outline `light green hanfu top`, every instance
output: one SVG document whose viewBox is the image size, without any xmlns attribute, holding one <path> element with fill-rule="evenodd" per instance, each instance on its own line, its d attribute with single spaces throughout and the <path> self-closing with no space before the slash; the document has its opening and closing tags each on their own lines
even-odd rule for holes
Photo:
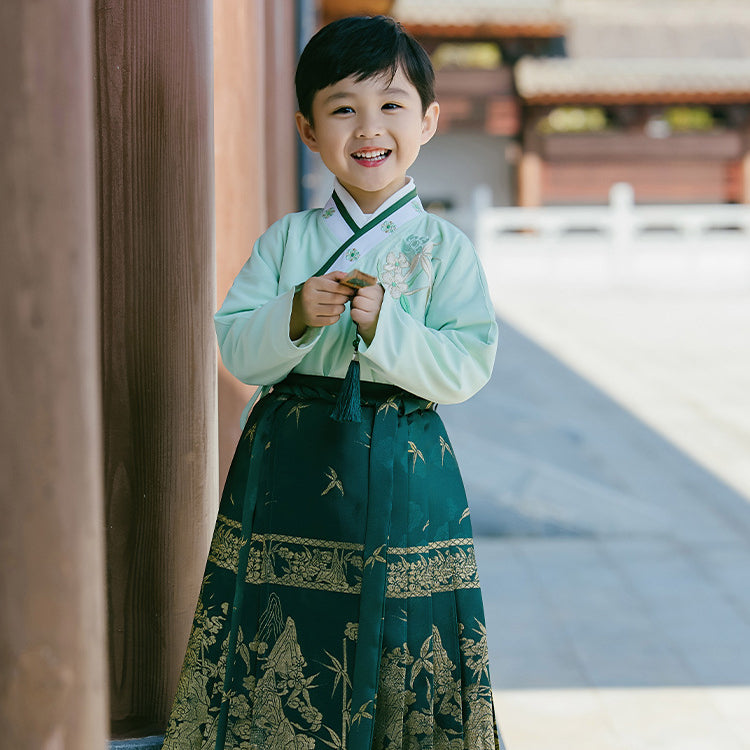
<svg viewBox="0 0 750 750">
<path fill-rule="evenodd" d="M 490 378 L 497 346 L 497 327 L 482 268 L 469 238 L 448 222 L 423 210 L 411 181 L 371 215 L 364 215 L 350 195 L 338 182 L 326 207 L 290 214 L 273 224 L 256 242 L 251 256 L 238 275 L 215 319 L 221 356 L 228 370 L 244 383 L 272 386 L 291 372 L 344 378 L 351 360 L 356 328 L 347 309 L 335 325 L 308 329 L 300 339 L 291 341 L 289 331 L 293 295 L 300 285 L 321 270 L 343 245 L 344 249 L 330 268 L 334 270 L 358 269 L 377 278 L 386 291 L 372 344 L 359 343 L 361 380 L 393 384 L 435 403 L 459 403 L 476 393 Z M 361 236 L 357 234 L 367 224 L 372 228 Z M 386 215 L 397 205 L 403 204 L 397 212 Z"/>
</svg>

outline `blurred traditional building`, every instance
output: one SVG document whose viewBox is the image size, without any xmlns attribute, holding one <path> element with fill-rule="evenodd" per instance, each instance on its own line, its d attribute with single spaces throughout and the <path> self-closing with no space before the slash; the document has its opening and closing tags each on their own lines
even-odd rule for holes
<svg viewBox="0 0 750 750">
<path fill-rule="evenodd" d="M 630 181 L 639 202 L 750 202 L 750 6 L 742 0 L 588 0 L 396 0 L 391 3 L 324 3 L 327 19 L 352 12 L 388 12 L 401 21 L 429 50 L 437 71 L 437 87 L 441 110 L 440 131 L 429 148 L 430 159 L 420 159 L 412 170 L 427 201 L 445 208 L 455 221 L 470 226 L 471 187 L 479 183 L 491 186 L 495 204 L 537 205 L 605 202 L 612 182 Z"/>
<path fill-rule="evenodd" d="M 530 170 L 520 172 L 520 198 L 527 204 L 593 202 L 604 202 L 610 185 L 617 180 L 632 183 L 638 202 L 687 203 L 750 202 L 750 5 L 737 0 L 666 0 L 657 4 L 636 0 L 618 3 L 602 0 L 568 0 L 562 5 L 568 19 L 566 35 L 568 59 L 523 59 L 515 69 L 515 85 L 524 107 L 523 148 Z"/>
</svg>

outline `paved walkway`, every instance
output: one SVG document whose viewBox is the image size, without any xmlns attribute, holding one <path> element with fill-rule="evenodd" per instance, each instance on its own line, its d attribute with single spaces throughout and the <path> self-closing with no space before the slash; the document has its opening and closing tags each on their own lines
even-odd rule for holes
<svg viewBox="0 0 750 750">
<path fill-rule="evenodd" d="M 750 345 L 750 298 L 705 293 L 686 296 L 607 292 L 509 290 L 489 278 L 501 320 L 501 348 L 492 382 L 466 405 L 441 408 L 461 464 L 470 500 L 487 615 L 498 716 L 509 750 L 750 750 Z"/>
</svg>

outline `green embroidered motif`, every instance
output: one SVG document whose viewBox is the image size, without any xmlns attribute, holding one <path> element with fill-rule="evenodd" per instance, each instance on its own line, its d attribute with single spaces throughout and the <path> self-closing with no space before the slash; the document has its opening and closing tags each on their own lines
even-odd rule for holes
<svg viewBox="0 0 750 750">
<path fill-rule="evenodd" d="M 336 208 L 332 206 L 327 209 L 323 210 L 321 214 L 323 219 L 328 219 L 336 213 Z"/>
<path fill-rule="evenodd" d="M 380 226 L 381 230 L 386 234 L 390 234 L 396 231 L 397 227 L 395 223 L 390 220 L 385 220 Z"/>
<path fill-rule="evenodd" d="M 347 261 L 353 262 L 359 259 L 360 255 L 359 251 L 354 247 L 350 247 L 346 252 L 345 256 Z"/>
</svg>

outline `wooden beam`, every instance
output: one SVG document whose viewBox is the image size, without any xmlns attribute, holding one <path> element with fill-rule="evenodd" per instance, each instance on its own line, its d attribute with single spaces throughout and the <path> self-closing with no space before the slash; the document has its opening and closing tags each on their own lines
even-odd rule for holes
<svg viewBox="0 0 750 750">
<path fill-rule="evenodd" d="M 216 361 L 212 316 L 215 306 L 212 110 L 211 4 L 200 0 L 96 0 L 98 155 L 102 301 L 101 313 L 104 414 L 104 458 L 108 549 L 110 692 L 113 736 L 142 736 L 164 729 L 176 688 L 216 512 L 218 497 L 216 462 Z"/>
<path fill-rule="evenodd" d="M 3 228 L 0 268 L 0 353 L 3 377 L 0 381 L 0 516 L 0 603 L 0 721 L 3 748 L 105 748 L 107 731 L 105 616 L 101 457 L 101 409 L 98 356 L 94 165 L 92 31 L 91 4 L 86 0 L 49 0 L 43 3 L 5 0 L 0 5 L 0 162 L 0 224 Z"/>
</svg>

